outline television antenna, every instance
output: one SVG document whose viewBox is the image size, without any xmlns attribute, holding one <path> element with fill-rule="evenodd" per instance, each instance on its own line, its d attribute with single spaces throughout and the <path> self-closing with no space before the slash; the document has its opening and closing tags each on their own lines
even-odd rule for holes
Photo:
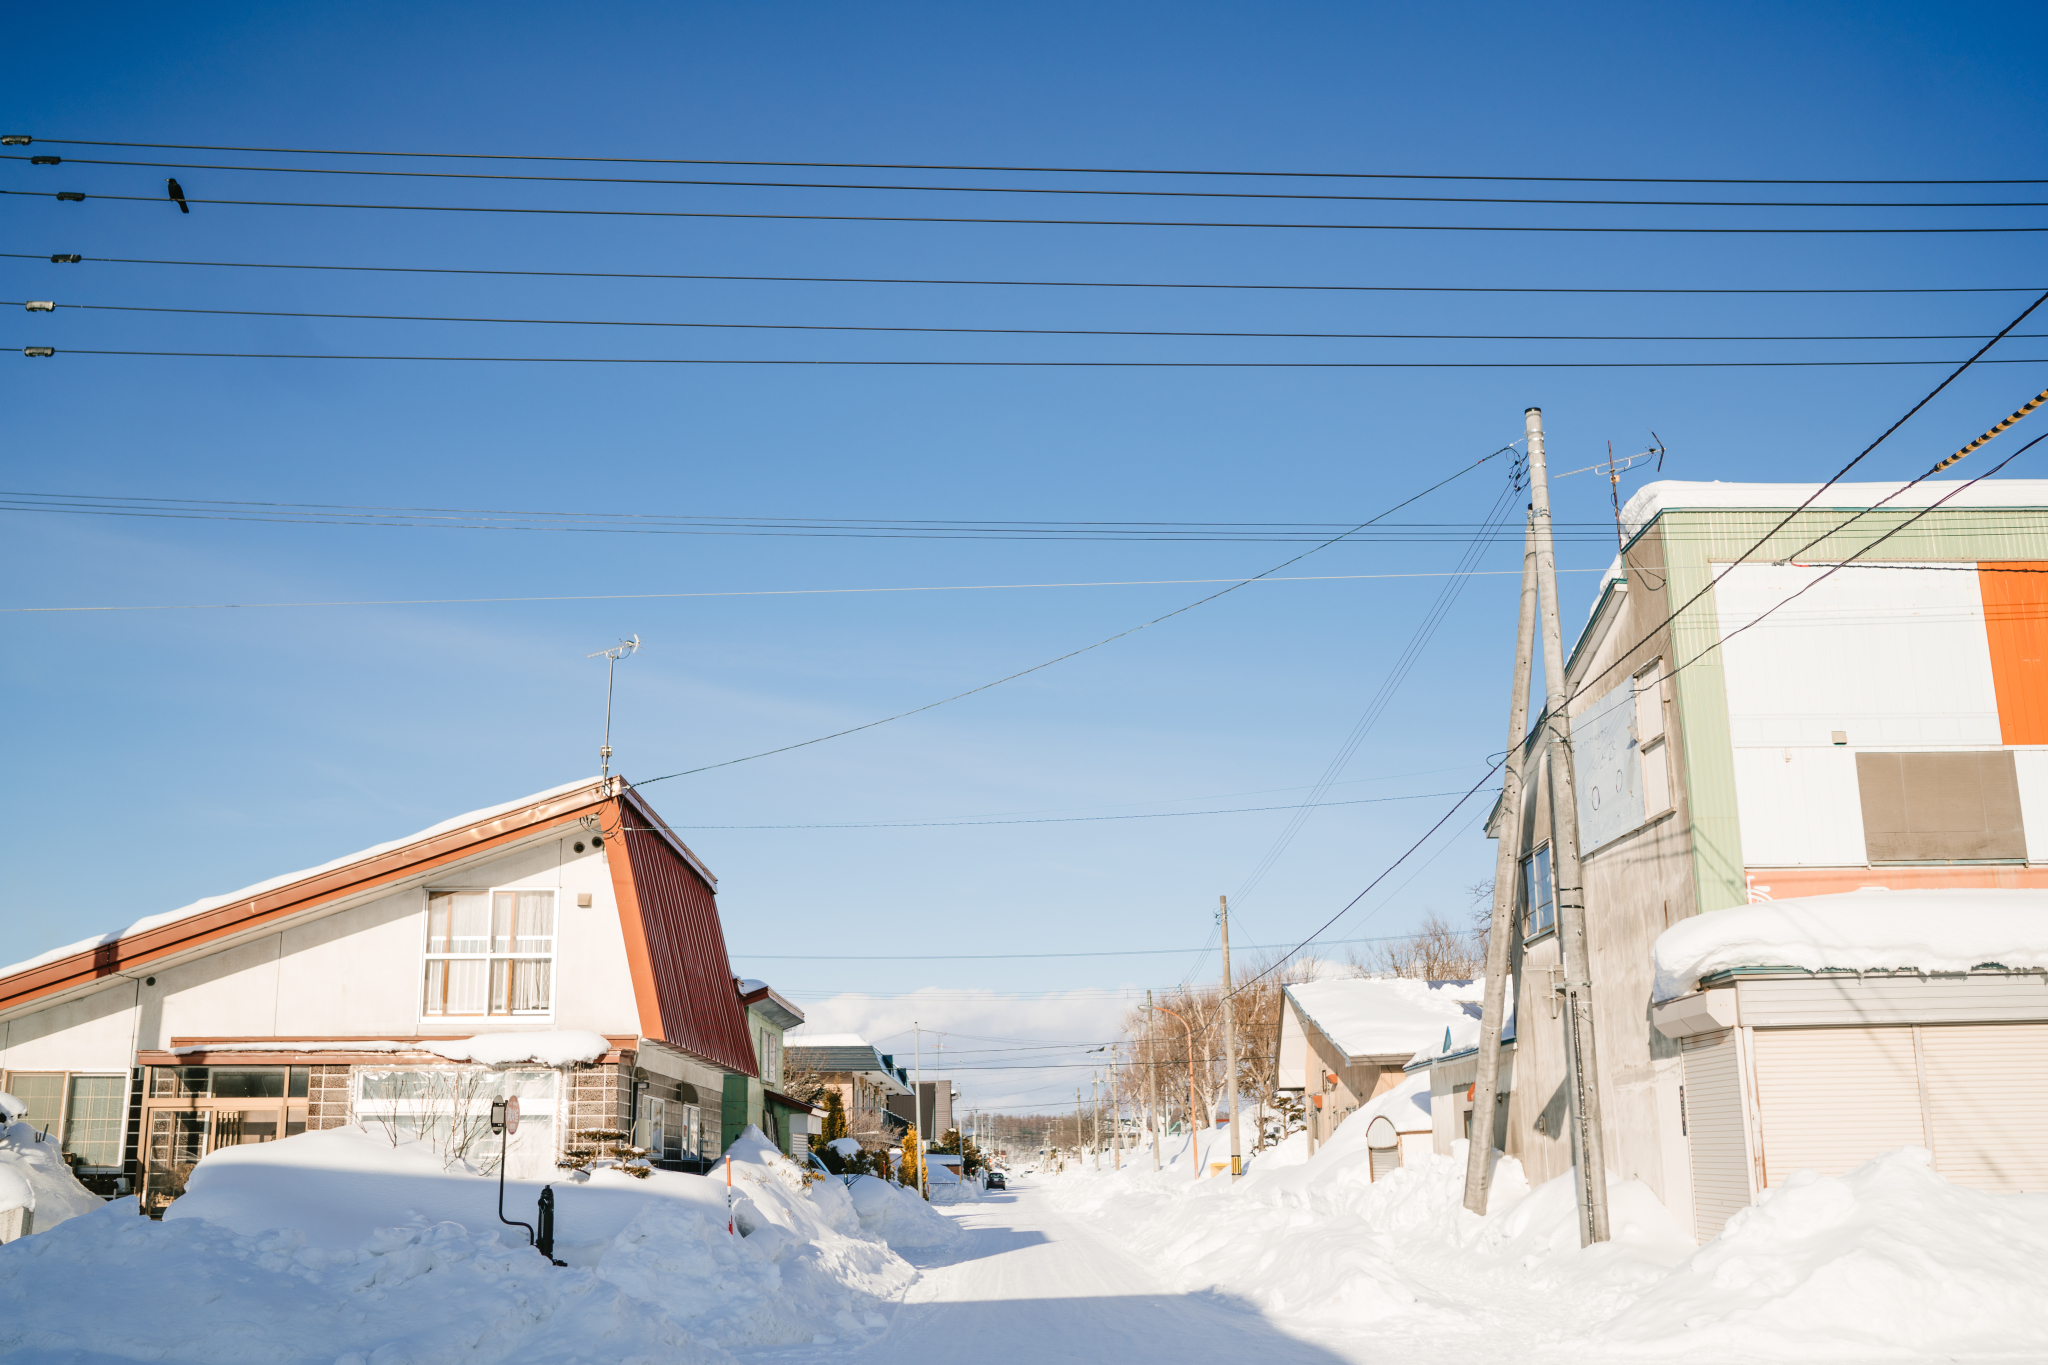
<svg viewBox="0 0 2048 1365">
<path fill-rule="evenodd" d="M 609 762 L 613 752 L 610 742 L 610 729 L 612 713 L 613 683 L 617 662 L 636 653 L 641 645 L 637 633 L 629 638 L 621 639 L 616 646 L 587 654 L 589 658 L 604 657 L 608 660 L 607 675 L 607 693 L 604 735 L 604 740 L 600 750 L 601 768 L 601 781 L 609 786 Z"/>
</svg>

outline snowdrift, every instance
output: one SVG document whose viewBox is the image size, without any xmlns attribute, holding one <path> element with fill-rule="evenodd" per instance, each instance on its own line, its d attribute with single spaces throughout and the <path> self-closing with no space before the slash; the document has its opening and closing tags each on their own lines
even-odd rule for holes
<svg viewBox="0 0 2048 1365">
<path fill-rule="evenodd" d="M 72 1354 L 191 1361 L 314 1361 L 337 1365 L 395 1365 L 402 1361 L 726 1361 L 729 1349 L 863 1337 L 887 1324 L 883 1309 L 916 1273 L 878 1239 L 862 1231 L 852 1201 L 835 1180 L 806 1183 L 800 1170 L 752 1128 L 733 1146 L 734 1233 L 730 1235 L 722 1167 L 717 1179 L 658 1172 L 643 1182 L 610 1169 L 556 1182 L 560 1269 L 529 1248 L 524 1231 L 497 1223 L 497 1181 L 443 1168 L 430 1151 L 344 1128 L 209 1155 L 161 1224 L 138 1217 L 130 1198 L 0 1249 L 0 1353 Z M 508 1181 L 506 1214 L 531 1220 L 538 1185 Z M 93 1283 L 93 1312 L 76 1312 L 78 1284 Z"/>
<path fill-rule="evenodd" d="M 1465 1145 L 1371 1182 L 1361 1110 L 1306 1161 L 1298 1139 L 1257 1157 L 1236 1187 L 1220 1179 L 1191 1180 L 1184 1164 L 1155 1176 L 1145 1152 L 1116 1175 L 1074 1169 L 1048 1184 L 1053 1199 L 1167 1267 L 1184 1292 L 1219 1291 L 1250 1302 L 1293 1329 L 1342 1349 L 1369 1340 L 1376 1356 L 1435 1358 L 1473 1348 L 1501 1358 L 1706 1361 L 2048 1359 L 2048 1296 L 2039 1267 L 2048 1262 L 2048 1195 L 1993 1195 L 1952 1186 L 1935 1173 L 1924 1150 L 1903 1148 L 1834 1179 L 1804 1171 L 1731 1220 L 1719 1238 L 1698 1249 L 1645 1184 L 1609 1178 L 1613 1242 L 1581 1250 L 1570 1174 L 1531 1189 L 1518 1162 L 1496 1154 L 1488 1216 L 1462 1209 Z"/>
<path fill-rule="evenodd" d="M 868 1174 L 855 1177 L 847 1191 L 862 1228 L 886 1241 L 893 1248 L 925 1250 L 953 1245 L 964 1235 L 956 1222 L 933 1209 L 918 1193 Z"/>
<path fill-rule="evenodd" d="M 0 1091 L 0 1211 L 24 1206 L 33 1211 L 33 1228 L 40 1233 L 73 1218 L 103 1206 L 103 1201 L 79 1183 L 61 1154 L 60 1146 L 54 1138 L 45 1140 L 30 1123 L 14 1121 L 26 1108 L 13 1096 Z"/>
</svg>

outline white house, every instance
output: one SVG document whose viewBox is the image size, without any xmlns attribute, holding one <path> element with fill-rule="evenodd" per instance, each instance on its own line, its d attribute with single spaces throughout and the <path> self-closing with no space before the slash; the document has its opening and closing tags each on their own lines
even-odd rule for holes
<svg viewBox="0 0 2048 1365">
<path fill-rule="evenodd" d="M 760 1063 L 727 958 L 711 873 L 623 779 L 586 780 L 450 820 L 404 838 L 168 912 L 0 970 L 0 1085 L 30 1104 L 30 1119 L 58 1134 L 77 1171 L 104 1193 L 139 1190 L 148 1209 L 161 1209 L 206 1151 L 360 1120 L 462 1146 L 494 1097 L 517 1094 L 526 1115 L 511 1159 L 514 1173 L 542 1174 L 589 1132 L 630 1132 L 660 1160 L 687 1165 L 716 1155 L 731 1102 L 761 1104 Z"/>
<path fill-rule="evenodd" d="M 1404 1083 L 1404 1069 L 1419 1052 L 1432 1048 L 1448 1034 L 1461 1039 L 1476 1035 L 1482 983 L 1462 981 L 1431 982 L 1402 978 L 1332 978 L 1283 987 L 1276 1089 L 1303 1095 L 1311 1150 L 1350 1116 Z M 1429 1155 L 1435 1144 L 1431 1107 L 1426 1103 L 1392 1106 L 1380 1117 L 1395 1142 L 1377 1145 L 1399 1152 L 1398 1165 Z"/>
</svg>

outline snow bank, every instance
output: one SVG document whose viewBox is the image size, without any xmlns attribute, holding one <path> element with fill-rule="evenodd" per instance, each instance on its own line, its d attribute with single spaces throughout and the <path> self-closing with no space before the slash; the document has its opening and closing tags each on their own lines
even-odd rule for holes
<svg viewBox="0 0 2048 1365">
<path fill-rule="evenodd" d="M 1805 1170 L 1764 1194 L 1760 1204 L 1736 1214 L 1719 1236 L 1602 1328 L 1603 1338 L 1667 1352 L 1784 1358 L 2048 1357 L 2048 1293 L 2041 1268 L 2048 1263 L 2048 1195 L 1995 1195 L 1954 1186 L 1934 1172 L 1926 1150 L 1904 1147 L 1833 1179 Z"/>
<path fill-rule="evenodd" d="M 27 1109 L 14 1095 L 0 1092 L 0 1115 L 7 1121 L 0 1128 L 0 1211 L 24 1207 L 33 1211 L 33 1227 L 36 1232 L 46 1231 L 67 1220 L 103 1206 L 104 1201 L 79 1183 L 64 1158 L 56 1138 L 45 1139 L 29 1122 L 12 1122 Z"/>
<path fill-rule="evenodd" d="M 1163 1266 L 1184 1292 L 1219 1292 L 1244 1300 L 1342 1353 L 1369 1326 L 1376 1358 L 1435 1358 L 1483 1349 L 1492 1357 L 1548 1361 L 1848 1361 L 2048 1358 L 2048 1299 L 2039 1268 L 2048 1261 L 2048 1195 L 1992 1195 L 1947 1184 L 1920 1149 L 1901 1149 L 1834 1179 L 1803 1171 L 1730 1220 L 1720 1237 L 1698 1248 L 1644 1183 L 1609 1177 L 1612 1242 L 1581 1249 L 1571 1173 L 1530 1190 L 1518 1162 L 1496 1154 L 1488 1216 L 1462 1209 L 1466 1145 L 1370 1181 L 1361 1110 L 1304 1162 L 1295 1147 L 1260 1155 L 1238 1184 L 1151 1173 L 1149 1155 L 1115 1176 L 1074 1170 L 1047 1185 L 1052 1198 Z"/>
<path fill-rule="evenodd" d="M 919 1194 L 875 1176 L 861 1175 L 852 1180 L 846 1189 L 864 1230 L 882 1238 L 893 1248 L 930 1249 L 953 1245 L 963 1236 L 958 1223 L 933 1209 Z"/>
<path fill-rule="evenodd" d="M 203 1160 L 162 1224 L 139 1218 L 131 1198 L 0 1250 L 0 1352 L 185 1361 L 314 1361 L 359 1365 L 420 1361 L 728 1361 L 728 1349 L 864 1337 L 888 1323 L 882 1311 L 916 1273 L 883 1243 L 862 1231 L 851 1201 L 836 1181 L 806 1182 L 801 1171 L 751 1128 L 732 1148 L 732 1235 L 725 1180 L 659 1172 L 643 1182 L 611 1169 L 557 1181 L 559 1268 L 529 1248 L 524 1231 L 497 1222 L 497 1181 L 454 1170 L 426 1148 L 344 1128 L 213 1153 Z M 532 1220 L 537 1184 L 507 1182 L 507 1214 Z M 76 1312 L 78 1284 L 95 1286 L 94 1312 Z M 163 1302 L 206 1306 L 166 1315 Z"/>
<path fill-rule="evenodd" d="M 1787 967 L 1807 969 L 1961 971 L 1992 963 L 2015 969 L 2048 968 L 2048 891 L 1994 889 L 1868 890 L 1785 900 L 1700 914 L 1662 933 L 1655 943 L 1655 997 L 1661 1001 L 1691 992 L 1703 975 L 1744 967 Z"/>
</svg>

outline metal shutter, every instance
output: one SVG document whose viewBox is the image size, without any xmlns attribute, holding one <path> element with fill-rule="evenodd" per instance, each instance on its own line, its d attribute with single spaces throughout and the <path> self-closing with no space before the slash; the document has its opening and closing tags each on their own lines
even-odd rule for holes
<svg viewBox="0 0 2048 1365">
<path fill-rule="evenodd" d="M 2041 1139 L 2048 1126 L 2048 1024 L 1988 1024 L 1920 1027 L 1936 1171 L 1958 1184 L 1992 1191 L 2048 1191 L 2048 1148 Z"/>
<path fill-rule="evenodd" d="M 1752 1035 L 1764 1184 L 1777 1186 L 1799 1170 L 1811 1168 L 1825 1175 L 1839 1175 L 1886 1151 L 1925 1144 L 1912 1030 L 1906 1027 L 1758 1030 Z"/>
<path fill-rule="evenodd" d="M 1695 1237 L 1702 1243 L 1719 1234 L 1728 1217 L 1753 1202 L 1736 1040 L 1732 1029 L 1683 1040 L 1684 1074 L 1683 1101 L 1693 1189 Z"/>
</svg>

